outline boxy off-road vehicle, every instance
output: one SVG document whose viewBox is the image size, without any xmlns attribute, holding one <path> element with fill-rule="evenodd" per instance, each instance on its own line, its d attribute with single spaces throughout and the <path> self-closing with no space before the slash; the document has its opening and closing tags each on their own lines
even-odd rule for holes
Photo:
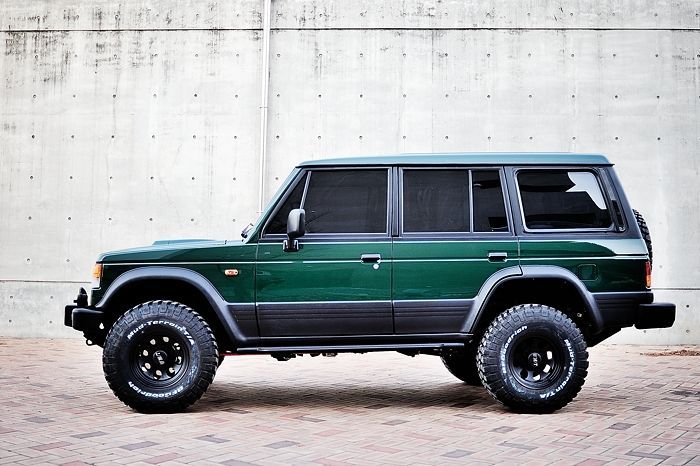
<svg viewBox="0 0 700 466">
<path fill-rule="evenodd" d="M 212 382 L 221 358 L 229 354 L 268 354 L 282 361 L 301 354 L 333 354 L 341 352 L 396 351 L 409 355 L 426 354 L 439 356 L 451 373 L 468 384 L 481 384 L 500 402 L 518 412 L 551 412 L 564 406 L 579 393 L 588 371 L 587 349 L 632 324 L 640 329 L 672 326 L 675 316 L 674 304 L 653 302 L 651 288 L 651 243 L 645 222 L 630 206 L 610 162 L 602 155 L 534 153 L 463 153 L 332 159 L 298 164 L 256 223 L 243 232 L 243 241 L 184 240 L 156 242 L 151 246 L 102 254 L 97 261 L 90 298 L 82 289 L 74 305 L 65 307 L 65 324 L 83 332 L 89 344 L 103 346 L 103 367 L 110 389 L 127 405 L 141 412 L 169 412 L 182 410 L 200 398 Z"/>
</svg>

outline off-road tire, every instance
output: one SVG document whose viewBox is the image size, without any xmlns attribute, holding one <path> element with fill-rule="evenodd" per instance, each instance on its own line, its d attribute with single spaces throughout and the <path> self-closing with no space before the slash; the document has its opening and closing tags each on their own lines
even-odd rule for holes
<svg viewBox="0 0 700 466">
<path fill-rule="evenodd" d="M 647 224 L 641 213 L 634 209 L 633 210 L 634 215 L 638 225 L 649 254 L 650 265 L 653 264 L 653 260 L 652 241 L 649 229 Z"/>
<path fill-rule="evenodd" d="M 450 373 L 470 386 L 481 386 L 482 384 L 479 375 L 476 360 L 476 345 L 471 345 L 462 350 L 449 350 L 441 355 L 442 362 Z"/>
<path fill-rule="evenodd" d="M 158 300 L 137 305 L 119 317 L 107 335 L 103 352 L 103 368 L 108 385 L 119 399 L 134 410 L 144 413 L 166 413 L 182 411 L 200 398 L 214 379 L 219 357 L 215 336 L 203 318 L 191 308 L 177 302 Z"/>
<path fill-rule="evenodd" d="M 537 304 L 526 304 L 512 307 L 500 314 L 490 325 L 480 343 L 477 354 L 477 364 L 481 381 L 485 387 L 494 398 L 514 411 L 525 413 L 549 413 L 558 410 L 574 399 L 584 384 L 588 366 L 588 355 L 585 340 L 574 322 L 560 311 L 551 307 Z"/>
</svg>

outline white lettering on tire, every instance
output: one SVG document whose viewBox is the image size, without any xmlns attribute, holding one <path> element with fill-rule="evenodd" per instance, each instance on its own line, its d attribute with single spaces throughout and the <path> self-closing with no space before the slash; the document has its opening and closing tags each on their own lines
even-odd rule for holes
<svg viewBox="0 0 700 466">
<path fill-rule="evenodd" d="M 543 394 L 539 395 L 541 399 L 546 399 L 551 397 L 555 395 L 563 389 L 567 384 L 572 377 L 575 365 L 575 359 L 573 347 L 568 339 L 564 339 L 564 343 L 566 344 L 569 354 L 570 358 L 570 363 L 566 373 L 566 376 L 562 383 L 553 390 Z"/>
<path fill-rule="evenodd" d="M 501 351 L 500 356 L 500 365 L 502 374 L 505 376 L 507 375 L 507 371 L 506 356 L 507 350 L 510 345 L 515 337 L 529 327 L 525 325 L 519 328 L 512 334 L 508 338 Z"/>
</svg>

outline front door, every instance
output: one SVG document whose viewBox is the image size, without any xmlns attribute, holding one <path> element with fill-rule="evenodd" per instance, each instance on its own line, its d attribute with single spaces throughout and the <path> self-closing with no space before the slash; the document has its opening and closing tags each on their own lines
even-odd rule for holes
<svg viewBox="0 0 700 466">
<path fill-rule="evenodd" d="M 393 334 L 391 294 L 392 260 L 392 244 L 388 231 L 390 207 L 389 170 L 385 168 L 353 169 L 315 169 L 304 171 L 290 187 L 284 200 L 265 226 L 258 245 L 256 283 L 256 307 L 261 337 L 340 336 Z M 285 252 L 281 244 L 285 238 L 287 214 L 294 208 L 304 208 L 306 216 L 306 234 L 299 238 L 299 251 Z"/>
</svg>

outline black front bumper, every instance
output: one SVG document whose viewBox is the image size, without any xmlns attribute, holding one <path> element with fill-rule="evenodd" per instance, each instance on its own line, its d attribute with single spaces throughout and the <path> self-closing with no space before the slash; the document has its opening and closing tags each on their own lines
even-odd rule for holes
<svg viewBox="0 0 700 466">
<path fill-rule="evenodd" d="M 64 314 L 64 323 L 66 326 L 74 328 L 75 330 L 87 332 L 97 330 L 102 322 L 104 314 L 102 311 L 93 308 L 85 307 L 79 307 L 75 305 L 69 305 L 65 307 Z"/>
<path fill-rule="evenodd" d="M 104 313 L 92 306 L 88 306 L 88 300 L 87 293 L 82 287 L 73 305 L 65 306 L 64 313 L 64 325 L 79 331 L 88 332 L 93 332 L 99 330 L 103 320 Z"/>
</svg>

